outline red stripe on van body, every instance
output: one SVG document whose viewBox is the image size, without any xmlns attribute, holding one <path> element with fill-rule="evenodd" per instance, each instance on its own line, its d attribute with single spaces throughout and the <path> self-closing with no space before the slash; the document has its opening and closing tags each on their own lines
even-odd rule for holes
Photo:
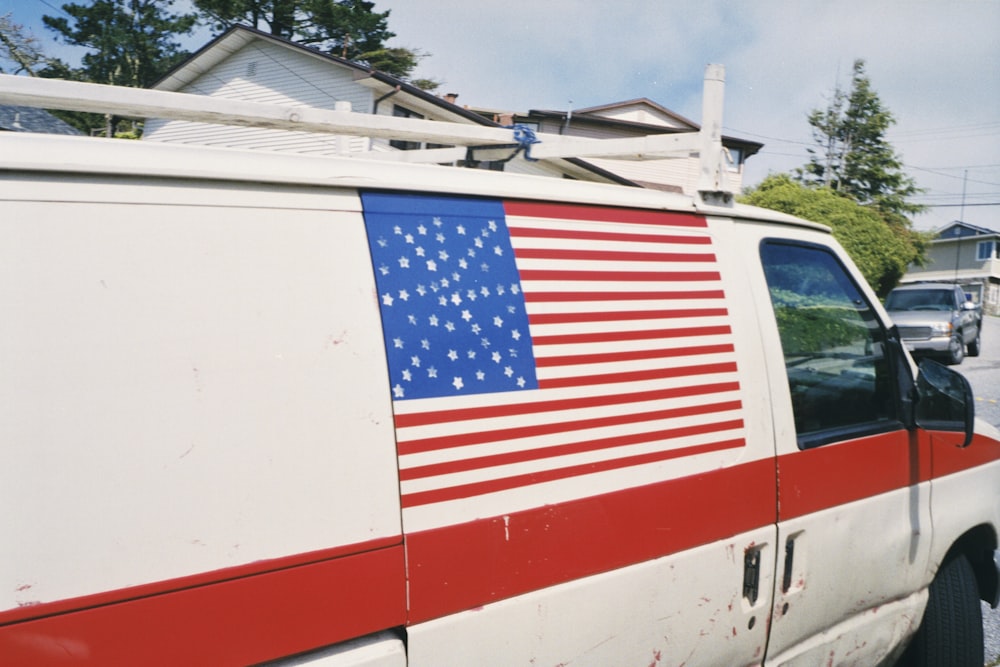
<svg viewBox="0 0 1000 667">
<path fill-rule="evenodd" d="M 778 457 L 780 520 L 786 520 L 930 480 L 930 453 L 926 434 L 899 430 L 891 432 L 822 446 Z"/>
<path fill-rule="evenodd" d="M 395 537 L 349 547 L 353 550 L 369 547 L 371 551 L 316 561 L 324 554 L 342 554 L 346 548 L 294 556 L 76 599 L 27 607 L 0 613 L 0 654 L 7 665 L 209 664 L 220 665 L 255 663 L 408 623 L 413 624 L 593 574 L 675 553 L 775 522 L 775 461 L 765 459 L 685 478 L 407 535 L 411 611 L 406 618 L 402 546 Z M 806 514 L 1000 460 L 1000 442 L 978 435 L 968 449 L 959 447 L 961 434 L 900 431 L 780 456 L 783 519 Z M 908 474 L 886 474 L 911 459 Z"/>
<path fill-rule="evenodd" d="M 929 438 L 932 455 L 932 473 L 935 478 L 941 477 L 989 463 L 1000 461 L 1000 442 L 978 434 L 973 436 L 973 442 L 967 447 L 960 447 L 965 434 L 952 432 L 930 432 Z"/>
<path fill-rule="evenodd" d="M 407 535 L 410 603 L 410 623 L 416 623 L 549 586 L 685 550 L 775 522 L 774 460 L 765 459 L 706 473 L 496 517 Z"/>
<path fill-rule="evenodd" d="M 488 519 L 406 535 L 410 576 L 410 623 L 416 623 L 593 574 L 683 551 L 776 521 L 774 460 L 766 459 L 675 480 Z M 820 511 L 1000 460 L 1000 443 L 978 435 L 969 448 L 960 448 L 961 434 L 899 431 L 832 444 L 779 457 L 782 520 Z"/>
<path fill-rule="evenodd" d="M 403 545 L 398 545 L 280 569 L 272 568 L 301 560 L 302 555 L 198 575 L 203 583 L 177 590 L 195 578 L 185 578 L 146 587 L 131 588 L 52 604 L 41 604 L 16 610 L 39 618 L 0 626 L 0 653 L 3 665 L 165 665 L 246 665 L 317 648 L 405 623 L 405 586 Z M 173 590 L 150 595 L 148 590 L 171 585 Z M 248 576 L 244 573 L 255 566 L 260 573 Z M 66 614 L 68 605 L 76 605 L 78 610 Z M 5 612 L 0 618 L 4 623 L 10 620 Z"/>
</svg>

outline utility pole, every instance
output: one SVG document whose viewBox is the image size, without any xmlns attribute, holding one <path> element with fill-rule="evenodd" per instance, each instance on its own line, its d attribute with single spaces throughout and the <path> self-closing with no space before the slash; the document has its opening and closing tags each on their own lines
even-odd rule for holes
<svg viewBox="0 0 1000 667">
<path fill-rule="evenodd" d="M 963 187 L 961 204 L 960 209 L 960 214 L 958 222 L 964 222 L 964 211 L 966 196 L 967 175 L 969 171 L 965 170 L 963 177 Z M 958 276 L 960 263 L 961 239 L 961 234 L 956 239 L 956 254 L 954 283 L 958 284 Z"/>
</svg>

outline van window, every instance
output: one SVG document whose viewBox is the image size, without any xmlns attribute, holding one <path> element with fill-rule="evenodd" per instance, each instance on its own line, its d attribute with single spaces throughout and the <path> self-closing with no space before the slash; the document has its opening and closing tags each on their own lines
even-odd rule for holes
<svg viewBox="0 0 1000 667">
<path fill-rule="evenodd" d="M 826 247 L 769 240 L 762 243 L 761 257 L 783 351 L 799 447 L 805 448 L 899 428 L 890 362 L 885 353 L 886 334 L 869 303 L 835 255 Z"/>
</svg>

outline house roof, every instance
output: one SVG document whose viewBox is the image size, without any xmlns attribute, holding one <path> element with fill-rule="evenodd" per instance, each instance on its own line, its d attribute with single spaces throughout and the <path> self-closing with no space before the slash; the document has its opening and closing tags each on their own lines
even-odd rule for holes
<svg viewBox="0 0 1000 667">
<path fill-rule="evenodd" d="M 573 115 L 600 116 L 613 112 L 638 107 L 647 107 L 664 116 L 671 118 L 681 125 L 685 126 L 690 129 L 697 130 L 699 125 L 648 98 L 643 97 L 634 99 L 580 109 L 575 111 Z"/>
<path fill-rule="evenodd" d="M 970 224 L 959 220 L 955 220 L 936 231 L 933 241 L 952 241 L 956 239 L 985 236 L 1000 236 L 1000 231 Z"/>
<path fill-rule="evenodd" d="M 644 99 L 634 100 L 573 111 L 539 110 L 532 109 L 525 115 L 515 115 L 516 118 L 525 120 L 536 119 L 554 120 L 563 123 L 567 122 L 622 129 L 637 134 L 666 134 L 696 131 L 700 129 L 699 125 L 655 103 Z M 683 127 L 673 127 L 665 125 L 605 117 L 596 112 L 636 105 L 637 103 L 648 104 L 658 111 L 662 110 L 665 114 L 681 123 Z M 722 140 L 726 147 L 738 147 L 743 150 L 746 157 L 756 154 L 763 147 L 763 143 L 731 136 L 723 135 Z"/>
<path fill-rule="evenodd" d="M 425 112 L 430 108 L 438 116 L 449 120 L 498 127 L 503 125 L 480 114 L 410 84 L 403 80 L 359 63 L 319 51 L 313 48 L 242 25 L 235 25 L 199 49 L 189 58 L 173 68 L 151 86 L 155 90 L 178 91 L 186 87 L 255 40 L 263 40 L 352 71 L 357 82 L 379 92 L 384 96 L 401 94 L 404 101 L 416 111 Z M 552 161 L 573 166 L 568 171 L 581 171 L 593 173 L 608 181 L 623 185 L 639 187 L 637 183 L 577 158 L 564 158 Z"/>
<path fill-rule="evenodd" d="M 456 117 L 479 124 L 496 125 L 490 121 L 477 114 L 395 77 L 362 64 L 323 52 L 313 48 L 244 25 L 235 25 L 199 49 L 190 57 L 176 66 L 153 84 L 151 88 L 168 91 L 179 91 L 216 67 L 225 60 L 255 40 L 266 41 L 352 71 L 356 80 L 361 84 L 387 92 L 396 91 L 439 109 L 441 113 Z"/>
<path fill-rule="evenodd" d="M 78 135 L 83 133 L 44 110 L 30 107 L 0 104 L 0 131 L 7 131 L 70 135 Z"/>
</svg>

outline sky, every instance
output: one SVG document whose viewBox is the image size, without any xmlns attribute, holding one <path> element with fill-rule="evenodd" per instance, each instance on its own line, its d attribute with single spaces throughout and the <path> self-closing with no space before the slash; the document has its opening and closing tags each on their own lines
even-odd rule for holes
<svg viewBox="0 0 1000 667">
<path fill-rule="evenodd" d="M 576 109 L 645 97 L 696 122 L 701 118 L 702 81 L 707 63 L 723 64 L 726 72 L 724 134 L 764 143 L 764 149 L 747 160 L 743 185 L 755 185 L 770 173 L 788 172 L 808 162 L 807 148 L 813 145 L 807 114 L 826 107 L 836 86 L 848 89 L 854 60 L 863 59 L 873 89 L 898 122 L 885 135 L 901 157 L 907 173 L 927 192 L 913 200 L 932 207 L 914 219 L 917 229 L 936 229 L 957 219 L 1000 231 L 1000 39 L 1000 0 L 507 0 L 498 3 L 473 0 L 375 0 L 375 11 L 389 11 L 388 28 L 397 35 L 388 44 L 427 52 L 413 76 L 441 81 L 440 93 L 458 93 L 458 104 L 515 111 Z M 0 0 L 0 15 L 9 13 L 66 60 L 39 19 L 42 14 L 58 15 L 61 0 Z M 204 30 L 184 45 L 195 50 L 211 38 Z"/>
</svg>

